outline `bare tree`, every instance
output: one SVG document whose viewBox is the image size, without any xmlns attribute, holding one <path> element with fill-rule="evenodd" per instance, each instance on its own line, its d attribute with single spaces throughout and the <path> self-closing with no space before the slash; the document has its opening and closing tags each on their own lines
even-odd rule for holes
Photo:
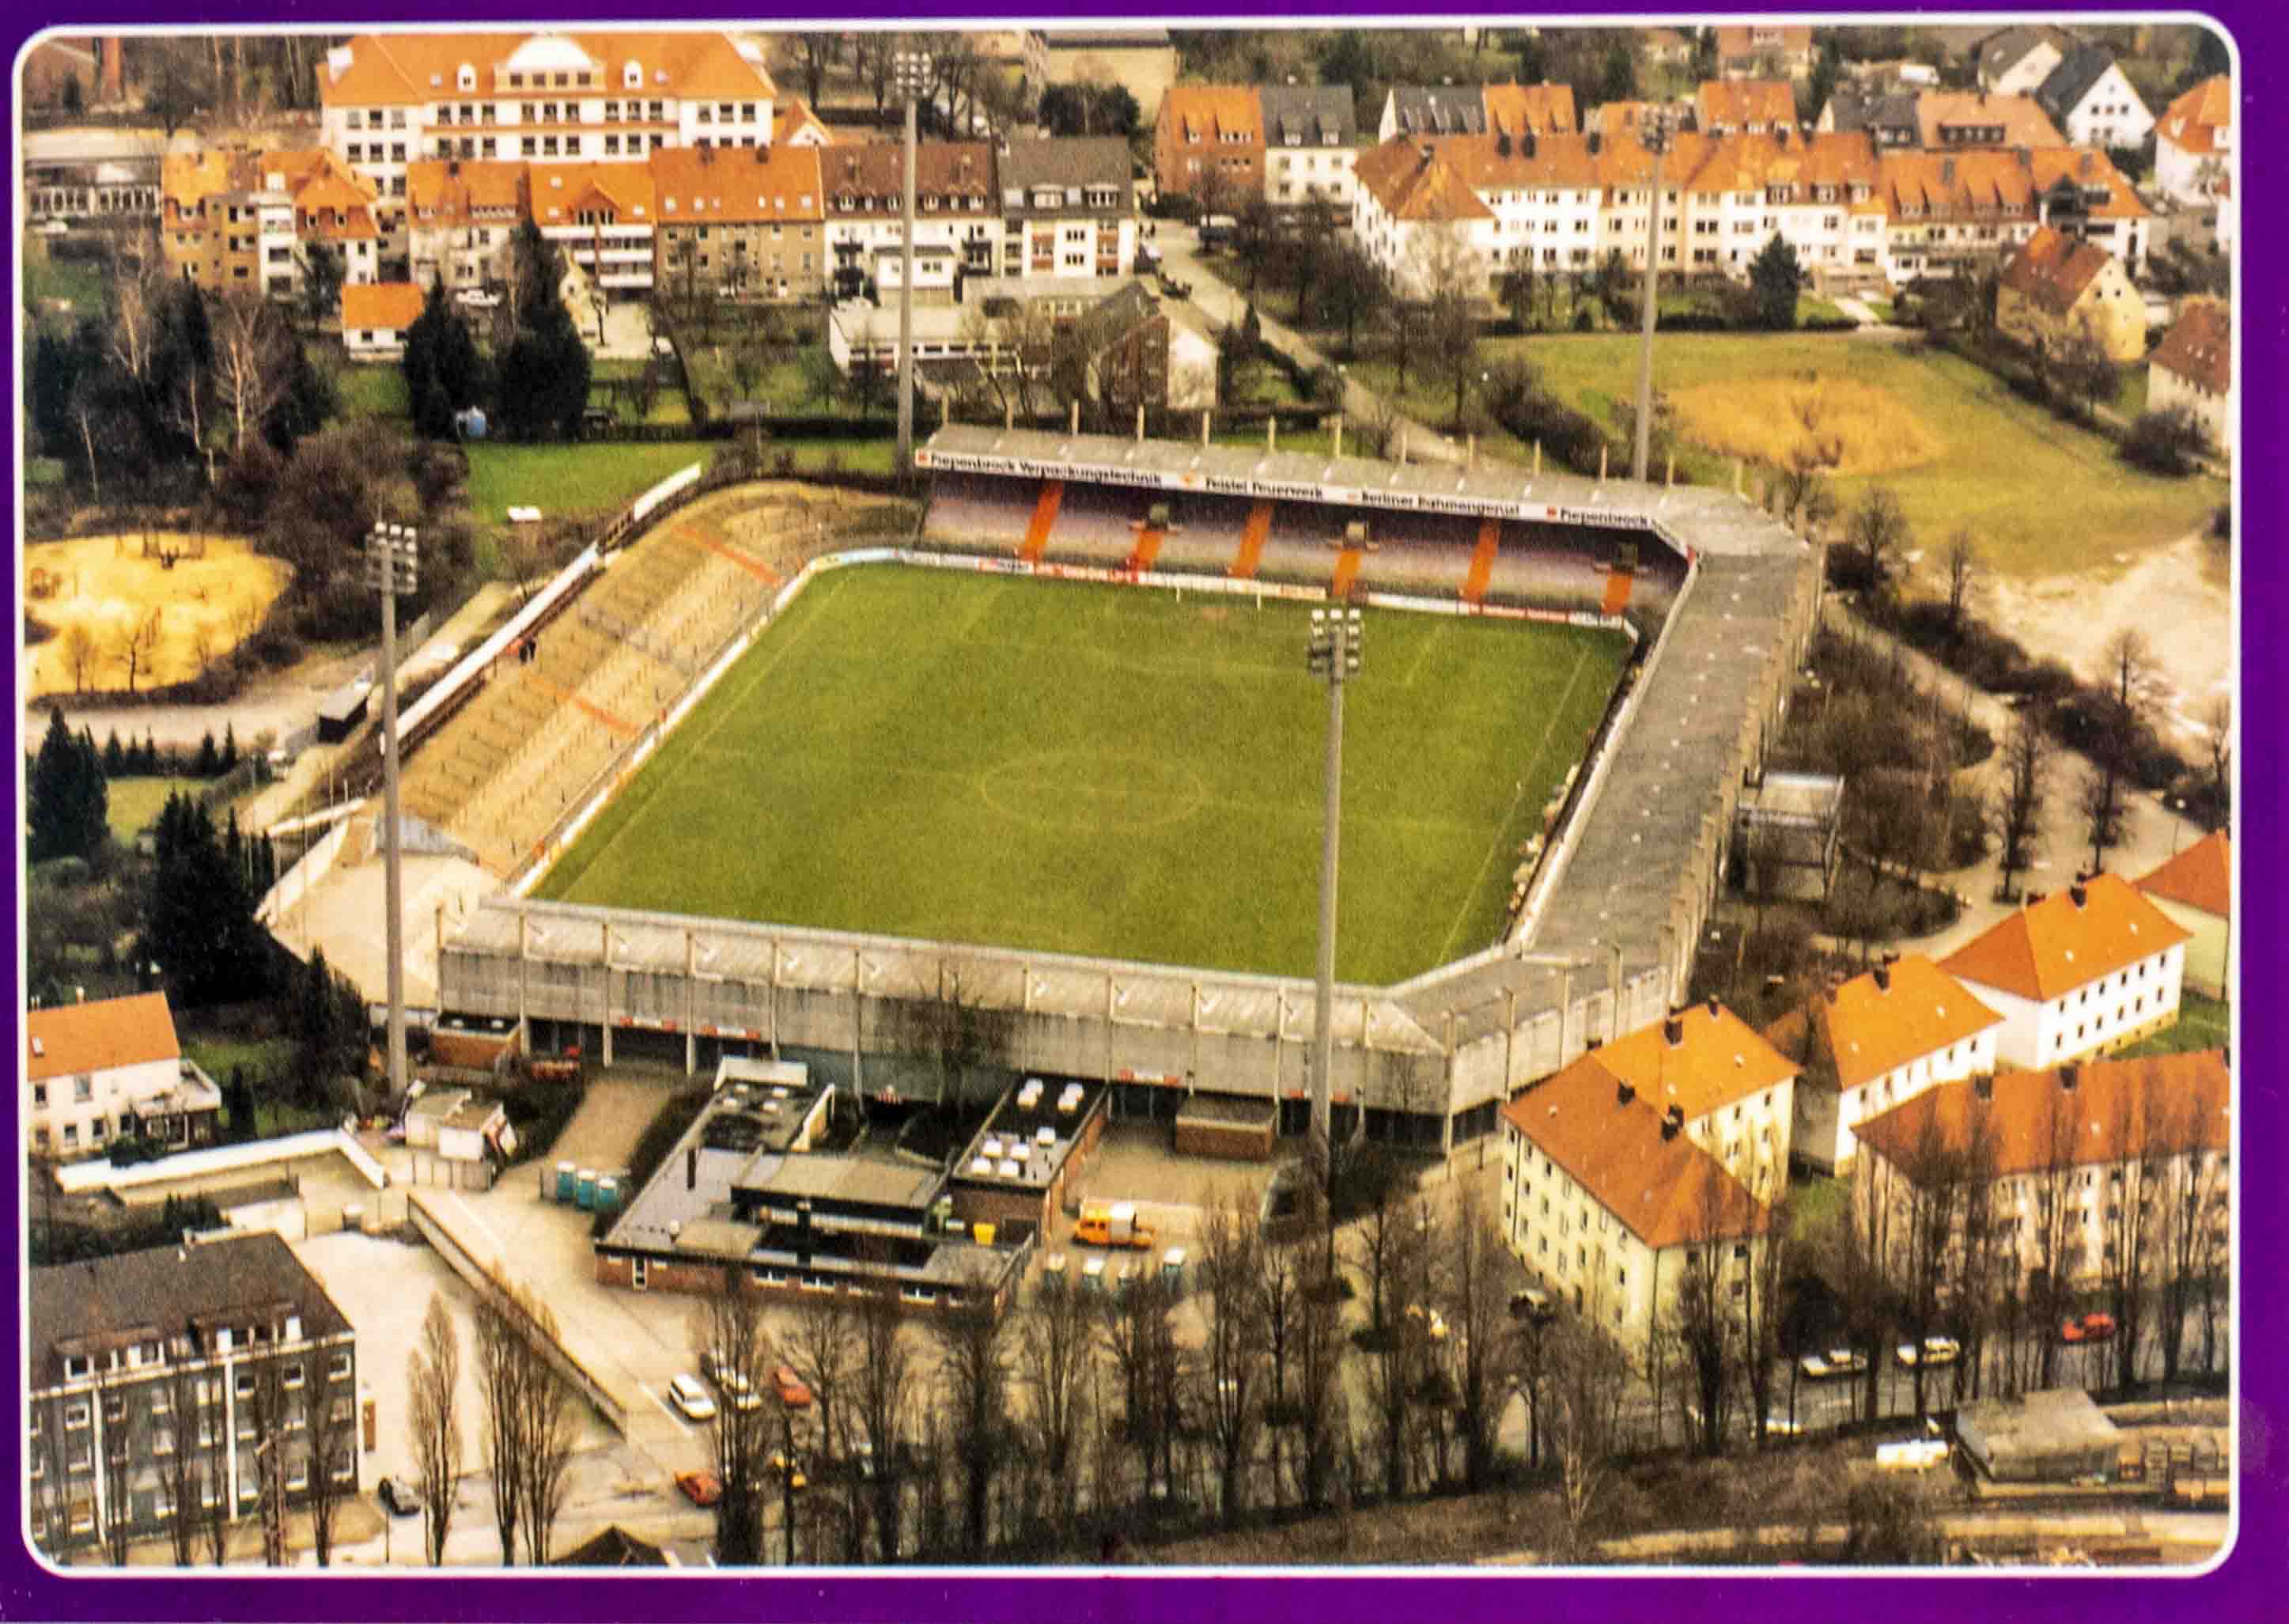
<svg viewBox="0 0 2289 1624">
<path fill-rule="evenodd" d="M 1295 1364 L 1299 1452 L 1296 1489 L 1302 1503 L 1314 1508 L 1325 1505 L 1333 1486 L 1337 1441 L 1348 1431 L 1347 1409 L 1342 1374 L 1346 1345 L 1342 1317 L 1343 1292 L 1337 1278 L 1330 1270 L 1307 1276 L 1301 1289 Z"/>
<path fill-rule="evenodd" d="M 139 676 L 148 675 L 155 661 L 163 630 L 163 606 L 154 605 L 146 614 L 131 623 L 121 635 L 117 648 L 117 658 L 124 668 L 128 692 L 135 693 Z"/>
<path fill-rule="evenodd" d="M 1433 1273 L 1429 1220 L 1424 1204 L 1391 1198 L 1371 1212 L 1361 1228 L 1364 1257 L 1371 1259 L 1378 1298 L 1388 1292 L 1384 1316 L 1368 1332 L 1367 1364 L 1368 1396 L 1386 1492 L 1395 1498 L 1407 1492 L 1410 1479 L 1409 1448 L 1415 1436 L 1409 1423 L 1432 1369 L 1433 1348 L 1448 1335 L 1443 1319 L 1433 1322 L 1431 1304 Z"/>
<path fill-rule="evenodd" d="M 108 333 L 109 356 L 118 371 L 141 388 L 150 386 L 163 340 L 162 303 L 168 288 L 156 264 L 147 261 L 124 265 L 112 277 L 108 294 L 112 316 Z"/>
<path fill-rule="evenodd" d="M 101 1385 L 89 1396 L 88 1403 L 100 1411 L 102 1447 L 95 1466 L 103 1481 L 106 1514 L 102 1530 L 104 1548 L 112 1565 L 125 1566 L 132 1548 L 134 1521 L 132 1503 L 137 1476 L 136 1459 L 141 1452 L 149 1429 L 148 1412 L 124 1391 Z"/>
<path fill-rule="evenodd" d="M 1509 1316 L 1507 1285 L 1513 1272 L 1497 1220 L 1475 1185 L 1464 1185 L 1448 1211 L 1439 1250 L 1448 1260 L 1444 1276 L 1447 1322 L 1452 1334 L 1455 1397 L 1464 1450 L 1465 1484 L 1473 1493 L 1487 1488 L 1495 1463 L 1497 1428 L 1516 1366 L 1517 1349 Z"/>
<path fill-rule="evenodd" d="M 154 1446 L 158 1455 L 163 1492 L 174 1507 L 168 1527 L 176 1567 L 189 1568 L 195 1559 L 198 1514 L 201 1412 L 200 1380 L 179 1363 L 161 1388 L 166 1408 L 156 1415 Z"/>
<path fill-rule="evenodd" d="M 1740 1238 L 1728 1215 L 1726 1186 L 1733 1180 L 1715 1167 L 1705 1167 L 1666 1325 L 1657 1328 L 1653 1358 L 1663 1357 L 1663 1343 L 1673 1349 L 1682 1369 L 1681 1390 L 1698 1433 L 1697 1448 L 1711 1458 L 1721 1454 L 1733 1386 L 1742 1361 L 1741 1337 L 1727 1263 Z"/>
<path fill-rule="evenodd" d="M 229 1378 L 219 1372 L 200 1378 L 197 1383 L 201 1409 L 198 1436 L 200 1481 L 199 1516 L 201 1531 L 210 1563 L 219 1568 L 226 1563 L 230 1525 L 236 1514 L 231 1482 L 231 1466 L 236 1444 L 228 1422 L 224 1384 Z"/>
<path fill-rule="evenodd" d="M 1257 1339 L 1264 1349 L 1266 1384 L 1264 1420 L 1270 1431 L 1273 1462 L 1272 1483 L 1276 1495 L 1283 1475 L 1286 1436 L 1297 1422 L 1298 1412 L 1290 1396 L 1291 1368 L 1305 1309 L 1303 1292 L 1308 1276 L 1305 1244 L 1283 1243 L 1266 1236 L 1256 1248 L 1258 1279 L 1250 1301 L 1261 1322 Z"/>
<path fill-rule="evenodd" d="M 766 1414 L 762 1395 L 771 1363 L 771 1344 L 764 1325 L 762 1299 L 741 1268 L 731 1268 L 722 1289 L 706 1297 L 695 1312 L 691 1335 L 699 1361 L 714 1377 L 721 1395 L 709 1439 L 722 1496 L 716 1507 L 715 1556 L 725 1566 L 750 1566 L 763 1559 L 763 1517 L 772 1418 Z"/>
<path fill-rule="evenodd" d="M 255 1440 L 252 1462 L 265 1566 L 280 1567 L 287 1562 L 287 1500 L 295 1476 L 306 1476 L 309 1468 L 304 1443 L 292 1436 L 303 1428 L 293 1426 L 280 1368 L 275 1361 L 262 1361 L 238 1379 L 251 1383 L 251 1391 L 241 1390 L 237 1408 L 251 1419 Z"/>
<path fill-rule="evenodd" d="M 2112 767 L 2102 762 L 2093 762 L 2084 769 L 2072 803 L 2091 850 L 2091 866 L 2094 871 L 2103 867 L 2105 852 L 2121 844 L 2128 836 L 2130 812 L 2121 775 Z"/>
<path fill-rule="evenodd" d="M 983 1557 L 988 1543 L 988 1520 L 994 1487 L 1006 1460 L 1010 1431 L 1006 1420 L 1013 1349 L 1011 1320 L 1003 1315 L 988 1280 L 977 1275 L 964 1284 L 960 1300 L 941 1309 L 931 1324 L 937 1355 L 938 1390 L 943 1396 L 951 1446 L 961 1474 L 965 1546 L 973 1559 Z"/>
<path fill-rule="evenodd" d="M 2156 1238 L 2158 1253 L 2160 1335 L 2164 1381 L 2175 1381 L 2183 1361 L 2185 1332 L 2197 1307 L 2205 1306 L 2205 1284 L 2216 1275 L 2225 1247 L 2228 1200 L 2223 1154 L 2207 1147 L 2195 1116 L 2199 1108 L 2189 1097 L 2171 1101 L 2164 1141 L 2181 1153 L 2173 1179 L 2160 1194 Z"/>
<path fill-rule="evenodd" d="M 2029 869 L 2039 848 L 2040 825 L 2055 758 L 2055 747 L 2041 716 L 2023 710 L 2012 720 L 2001 753 L 2002 786 L 1995 799 L 1995 820 L 2000 841 L 1999 866 L 2004 897 L 2012 896 L 2014 876 Z"/>
<path fill-rule="evenodd" d="M 322 1569 L 331 1565 L 339 1511 L 354 1492 L 356 1479 L 355 1401 L 346 1385 L 339 1391 L 315 1355 L 304 1361 L 309 1366 L 294 1406 L 307 1432 L 309 1479 L 307 1503 L 315 1562 Z"/>
<path fill-rule="evenodd" d="M 1558 1461 L 1567 1555 L 1576 1562 L 1588 1557 L 1594 1547 L 1596 1532 L 1615 1471 L 1623 1404 L 1632 1379 L 1622 1349 L 1588 1320 L 1567 1315 L 1547 1332 L 1546 1364 L 1551 1404 L 1551 1436 Z M 1603 1305 L 1602 1294 L 1592 1302 Z"/>
<path fill-rule="evenodd" d="M 1082 1438 L 1089 1423 L 1097 1360 L 1097 1311 L 1076 1283 L 1059 1276 L 1045 1277 L 1027 1312 L 1018 1343 L 1017 1382 L 1027 1397 L 1026 1410 L 1039 1453 L 1039 1467 L 1052 1506 L 1067 1509 L 1075 1504 Z"/>
<path fill-rule="evenodd" d="M 1207 1333 L 1199 1363 L 1200 1406 L 1217 1461 L 1220 1515 L 1226 1528 L 1234 1525 L 1246 1502 L 1247 1476 L 1262 1424 L 1267 1359 L 1264 1318 L 1256 1302 L 1264 1285 L 1260 1255 L 1264 1244 L 1253 1212 L 1238 1196 L 1201 1201 L 1198 1301 Z"/>
<path fill-rule="evenodd" d="M 797 1304 L 785 1338 L 784 1354 L 813 1393 L 818 1417 L 818 1446 L 825 1460 L 851 1462 L 849 1397 L 858 1352 L 857 1329 L 851 1300 L 841 1294 L 807 1293 Z M 842 1529 L 845 1560 L 854 1564 L 862 1560 L 863 1522 L 857 1499 L 858 1474 L 851 1470 L 842 1473 L 845 1503 Z"/>
<path fill-rule="evenodd" d="M 97 652 L 94 638 L 85 624 L 76 621 L 63 631 L 59 646 L 65 668 L 70 674 L 75 693 L 86 693 L 88 680 L 97 663 Z"/>
<path fill-rule="evenodd" d="M 481 1456 L 492 1480 L 495 1516 L 504 1567 L 515 1564 L 518 1529 L 525 1514 L 522 1386 L 525 1377 L 520 1328 L 493 1290 L 480 1293 L 473 1315 L 476 1378 L 484 1413 Z"/>
<path fill-rule="evenodd" d="M 1950 537 L 1944 556 L 1948 582 L 1948 621 L 1950 632 L 1959 632 L 1965 612 L 1981 576 L 1981 562 L 1968 528 L 1958 528 Z"/>
<path fill-rule="evenodd" d="M 2230 806 L 2231 776 L 2234 736 L 2232 696 L 2221 693 L 2212 696 L 2204 706 L 2200 715 L 2201 734 L 2214 801 L 2221 819 Z"/>
<path fill-rule="evenodd" d="M 2070 1296 L 2072 1282 L 2082 1271 L 2086 1244 L 2072 1198 L 2078 1174 L 2075 1138 L 2080 1117 L 2068 1106 L 2072 1095 L 2062 1086 L 2054 1086 L 2038 1132 L 2041 1163 L 2028 1179 L 2035 1197 L 2032 1252 L 2026 1298 L 2034 1320 L 2038 1350 L 2035 1385 L 2045 1389 L 2054 1385 L 2061 1318 Z"/>
<path fill-rule="evenodd" d="M 457 1408 L 461 1361 L 459 1338 L 442 1292 L 434 1292 L 423 1321 L 420 1342 L 408 1356 L 409 1414 L 411 1418 L 416 1473 L 423 1504 L 425 1548 L 431 1566 L 441 1566 L 464 1468 L 464 1441 Z"/>
<path fill-rule="evenodd" d="M 518 1393 L 522 1412 L 518 1425 L 523 1479 L 520 1492 L 527 1564 L 538 1567 L 547 1564 L 551 1534 L 562 1504 L 575 1436 L 571 1389 L 541 1352 L 542 1345 L 554 1345 L 558 1332 L 552 1309 L 522 1290 L 515 1298 L 531 1329 L 517 1339 L 523 1366 Z"/>
<path fill-rule="evenodd" d="M 1123 1401 L 1121 1415 L 1121 1435 L 1136 1454 L 1138 1469 L 1148 1491 L 1154 1485 L 1169 1490 L 1176 1404 L 1176 1378 L 1177 1368 L 1172 1318 L 1173 1298 L 1157 1275 L 1148 1275 L 1117 1291 L 1105 1308 L 1104 1345 L 1121 1381 Z"/>
<path fill-rule="evenodd" d="M 2134 1383 L 2138 1349 L 2145 1336 L 2148 1300 L 2165 1266 L 2161 1234 L 2169 1182 L 2171 1104 L 2158 1089 L 2145 1091 L 2142 1101 L 2133 1103 L 2131 1090 L 2118 1093 L 2114 1121 L 2109 1124 L 2118 1158 L 2108 1171 L 2103 1209 L 2100 1216 L 2101 1271 L 2116 1324 L 2116 1387 L 2126 1391 Z"/>
<path fill-rule="evenodd" d="M 876 1292 L 861 1300 L 858 1314 L 858 1351 L 853 1387 L 853 1406 L 873 1451 L 875 1464 L 874 1506 L 878 1562 L 896 1562 L 901 1555 L 899 1486 L 907 1412 L 915 1375 L 914 1350 L 895 1297 Z"/>
<path fill-rule="evenodd" d="M 2097 721 L 2101 725 L 2091 753 L 2093 767 L 2079 803 L 2094 847 L 2093 868 L 2102 866 L 2104 852 L 2129 836 L 2127 795 L 2140 740 L 2149 734 L 2159 704 L 2159 668 L 2145 635 L 2135 627 L 2121 628 L 2110 638 L 2100 653 L 2104 697 Z"/>
<path fill-rule="evenodd" d="M 57 1396 L 44 1401 L 34 1399 L 29 1411 L 26 1457 L 32 1527 L 36 1543 L 52 1556 L 59 1556 L 69 1547 L 72 1490 L 69 1479 L 70 1460 L 65 1441 L 65 1401 Z M 190 1557 L 184 1543 L 178 1542 L 178 1564 L 187 1565 Z"/>
<path fill-rule="evenodd" d="M 219 318 L 214 326 L 214 379 L 224 413 L 231 424 L 234 455 L 244 452 L 250 436 L 257 433 L 290 384 L 292 373 L 287 363 L 292 341 L 270 301 L 253 291 L 235 289 L 220 300 Z"/>
<path fill-rule="evenodd" d="M 1903 556 L 1912 543 L 1912 528 L 1900 499 L 1887 485 L 1870 486 L 1847 519 L 1847 540 L 1861 554 L 1868 574 L 1870 591 L 1882 596 L 1893 589 Z"/>
<path fill-rule="evenodd" d="M 1759 1185 L 1778 1192 L 1767 1209 L 1763 1233 L 1743 1273 L 1740 1311 L 1741 1366 L 1751 1409 L 1753 1436 L 1759 1446 L 1765 1443 L 1775 1404 L 1775 1369 L 1784 1354 L 1785 1295 L 1794 1255 L 1794 1214 L 1784 1167 L 1778 1176 Z M 1821 1023 L 1808 1020 L 1808 1028 Z"/>
</svg>

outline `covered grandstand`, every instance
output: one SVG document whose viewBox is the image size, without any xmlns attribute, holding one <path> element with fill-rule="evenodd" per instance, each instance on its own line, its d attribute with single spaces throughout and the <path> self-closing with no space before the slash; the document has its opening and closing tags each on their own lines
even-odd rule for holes
<svg viewBox="0 0 2289 1624">
<path fill-rule="evenodd" d="M 954 425 L 917 452 L 933 486 L 915 550 L 970 558 L 978 568 L 1376 603 L 1448 612 L 1628 620 L 1640 652 L 1510 934 L 1466 957 L 1393 987 L 1338 987 L 1333 1086 L 1339 1129 L 1447 1149 L 1490 1130 L 1499 1104 L 1596 1041 L 1658 1018 L 1679 994 L 1714 898 L 1738 800 L 1791 688 L 1817 615 L 1819 552 L 1735 493 L 1537 474 L 1512 465 L 1429 466 Z M 444 945 L 441 971 L 449 1011 L 531 1022 L 542 1042 L 581 1036 L 706 1068 L 722 1052 L 770 1051 L 870 1093 L 910 1081 L 914 1011 L 958 987 L 963 1005 L 1001 1012 L 1000 1068 L 1109 1084 L 1116 1116 L 1170 1120 L 1198 1095 L 1278 1102 L 1283 1132 L 1304 1126 L 1313 998 L 1307 980 L 504 898 L 477 911 Z"/>
</svg>

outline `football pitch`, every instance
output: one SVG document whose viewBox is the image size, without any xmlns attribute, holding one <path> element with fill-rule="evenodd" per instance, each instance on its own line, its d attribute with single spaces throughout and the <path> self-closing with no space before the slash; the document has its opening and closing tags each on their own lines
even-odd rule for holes
<svg viewBox="0 0 2289 1624">
<path fill-rule="evenodd" d="M 1310 974 L 1315 959 L 1327 690 L 1305 668 L 1308 605 L 872 564 L 828 572 L 810 584 L 545 876 L 537 894 L 574 902 L 1281 974 Z M 1600 629 L 1368 610 L 1363 673 L 1346 687 L 1338 977 L 1387 985 L 1486 945 L 1498 934 L 1517 853 L 1605 708 L 1629 651 L 1625 636 Z"/>
</svg>

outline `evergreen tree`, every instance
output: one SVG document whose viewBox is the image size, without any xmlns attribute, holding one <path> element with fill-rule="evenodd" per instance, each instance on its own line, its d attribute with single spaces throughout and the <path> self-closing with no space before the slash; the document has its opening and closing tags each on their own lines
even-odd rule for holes
<svg viewBox="0 0 2289 1624">
<path fill-rule="evenodd" d="M 1796 326 L 1798 297 L 1806 278 L 1795 251 L 1776 231 L 1752 262 L 1751 268 L 1751 295 L 1759 327 L 1772 331 L 1791 331 Z"/>
<path fill-rule="evenodd" d="M 108 793 L 100 756 L 87 732 L 76 737 L 68 730 L 60 710 L 55 710 L 37 756 L 30 764 L 28 776 L 28 861 L 36 863 L 61 857 L 91 857 L 100 846 L 107 832 Z"/>
<path fill-rule="evenodd" d="M 219 759 L 214 738 L 210 729 L 203 734 L 199 748 L 192 766 L 192 775 L 203 780 L 215 777 L 219 770 Z"/>
<path fill-rule="evenodd" d="M 155 829 L 155 856 L 138 955 L 144 963 L 156 964 L 176 1002 L 189 1007 L 259 996 L 269 988 L 267 936 L 253 915 L 260 896 L 251 884 L 243 844 L 233 816 L 226 836 L 219 836 L 208 810 L 188 796 L 171 794 Z"/>
<path fill-rule="evenodd" d="M 562 261 L 529 219 L 519 229 L 514 244 L 515 335 L 499 365 L 498 408 L 506 432 L 515 438 L 530 439 L 550 433 L 568 436 L 577 431 L 586 404 L 591 369 L 589 355 L 559 291 Z"/>
<path fill-rule="evenodd" d="M 401 364 L 406 382 L 416 431 L 433 439 L 452 437 L 456 413 L 478 401 L 483 386 L 482 362 L 466 321 L 446 296 L 440 278 L 434 278 L 421 314 L 407 331 Z"/>
<path fill-rule="evenodd" d="M 218 772 L 226 775 L 237 766 L 239 758 L 238 748 L 235 737 L 235 725 L 227 719 L 225 734 L 219 758 Z"/>
<path fill-rule="evenodd" d="M 126 775 L 126 754 L 121 743 L 116 729 L 115 727 L 110 732 L 104 748 L 103 760 L 104 772 L 108 779 L 115 779 Z"/>
</svg>

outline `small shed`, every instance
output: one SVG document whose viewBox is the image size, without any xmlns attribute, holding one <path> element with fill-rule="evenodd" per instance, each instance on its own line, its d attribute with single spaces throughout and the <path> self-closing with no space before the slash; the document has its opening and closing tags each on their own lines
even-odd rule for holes
<svg viewBox="0 0 2289 1624">
<path fill-rule="evenodd" d="M 1999 1483 L 2066 1483 L 2084 1479 L 2112 1480 L 2119 1467 L 2123 1440 L 2118 1428 L 2081 1389 L 2051 1389 L 2005 1399 L 1982 1400 L 1964 1406 L 1957 1417 L 1957 1434 L 1966 1453 L 1987 1477 Z"/>
<path fill-rule="evenodd" d="M 1810 900 L 1826 898 L 1838 864 L 1845 780 L 1830 775 L 1774 772 L 1743 790 L 1736 807 L 1731 856 L 1735 874 L 1751 893 Z"/>
<path fill-rule="evenodd" d="M 427 1091 L 411 1103 L 406 1113 L 406 1143 L 416 1154 L 416 1180 L 479 1190 L 490 1188 L 496 1163 L 504 1163 L 514 1154 L 515 1141 L 503 1103 L 496 1100 L 481 1100 L 467 1088 Z"/>
<path fill-rule="evenodd" d="M 344 685 L 327 695 L 319 707 L 316 722 L 318 740 L 323 743 L 339 742 L 348 736 L 365 718 L 371 685 L 370 682 L 360 680 Z"/>
<path fill-rule="evenodd" d="M 1272 1100 L 1195 1093 L 1181 1105 L 1175 1121 L 1174 1148 L 1180 1154 L 1264 1163 L 1271 1159 L 1276 1137 L 1278 1106 Z"/>
</svg>

